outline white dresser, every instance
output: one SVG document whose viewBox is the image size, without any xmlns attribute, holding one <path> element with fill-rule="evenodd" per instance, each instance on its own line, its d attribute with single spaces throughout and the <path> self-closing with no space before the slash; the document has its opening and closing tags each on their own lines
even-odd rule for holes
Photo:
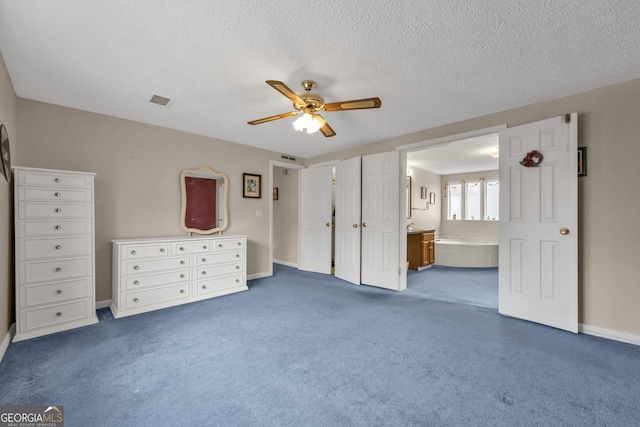
<svg viewBox="0 0 640 427">
<path fill-rule="evenodd" d="M 16 333 L 13 341 L 18 341 L 82 326 L 98 323 L 95 309 L 94 198 L 94 173 L 14 167 L 15 231 Z"/>
<path fill-rule="evenodd" d="M 246 236 L 239 235 L 217 236 L 179 237 L 112 240 L 112 301 L 110 307 L 115 318 L 127 316 L 247 290 L 246 277 Z"/>
</svg>

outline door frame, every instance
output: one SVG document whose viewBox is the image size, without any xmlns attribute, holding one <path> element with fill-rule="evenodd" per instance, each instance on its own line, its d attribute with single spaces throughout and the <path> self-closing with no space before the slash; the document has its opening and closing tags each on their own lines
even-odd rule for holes
<svg viewBox="0 0 640 427">
<path fill-rule="evenodd" d="M 273 204 L 273 199 L 271 196 L 271 191 L 264 192 L 269 198 L 269 264 L 268 277 L 273 275 Z M 274 174 L 274 167 L 280 167 L 298 170 L 306 168 L 304 165 L 284 162 L 274 160 L 270 160 L 269 177 L 269 189 L 273 188 Z M 299 206 L 299 199 L 298 204 Z"/>
<path fill-rule="evenodd" d="M 401 173 L 404 177 L 408 174 L 407 164 L 407 153 L 447 144 L 459 140 L 485 136 L 486 135 L 499 133 L 503 129 L 507 128 L 507 124 L 503 124 L 486 128 L 478 129 L 466 132 L 427 140 L 396 147 L 396 151 L 399 151 Z M 406 261 L 401 261 L 407 259 L 406 246 L 407 248 L 407 236 L 406 232 L 407 220 L 405 215 L 401 215 L 399 223 L 400 233 L 400 258 L 401 264 L 400 290 L 406 289 L 407 281 L 407 276 Z M 403 210 L 406 205 L 406 191 L 404 191 L 405 181 L 400 179 L 400 205 Z"/>
</svg>

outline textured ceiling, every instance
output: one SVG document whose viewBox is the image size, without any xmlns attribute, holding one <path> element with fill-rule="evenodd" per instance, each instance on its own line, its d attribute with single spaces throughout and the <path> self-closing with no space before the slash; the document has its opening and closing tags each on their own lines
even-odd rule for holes
<svg viewBox="0 0 640 427">
<path fill-rule="evenodd" d="M 17 96 L 186 131 L 303 157 L 309 157 L 612 84 L 640 77 L 640 7 L 637 0 L 509 0 L 483 1 L 455 0 L 411 1 L 367 0 L 249 1 L 67 0 L 0 0 L 0 44 Z M 293 110 L 289 101 L 264 82 L 269 79 L 280 80 L 297 92 L 303 79 L 315 79 L 318 91 L 329 102 L 377 96 L 383 100 L 381 109 L 323 113 L 337 135 L 331 138 L 294 132 L 289 118 L 252 127 L 245 122 Z M 168 108 L 147 102 L 153 93 L 175 99 Z"/>
</svg>

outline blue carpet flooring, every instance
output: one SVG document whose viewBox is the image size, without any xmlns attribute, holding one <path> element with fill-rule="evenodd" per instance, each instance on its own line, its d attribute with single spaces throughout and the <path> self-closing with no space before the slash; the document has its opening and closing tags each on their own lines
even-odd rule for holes
<svg viewBox="0 0 640 427">
<path fill-rule="evenodd" d="M 640 420 L 640 347 L 584 335 L 577 335 L 499 315 L 495 310 L 473 305 L 455 304 L 364 286 L 355 286 L 326 275 L 307 273 L 276 265 L 274 277 L 250 281 L 250 291 L 117 320 L 105 309 L 99 311 L 100 324 L 11 344 L 0 365 L 0 405 L 64 405 L 66 427 L 127 426 L 623 426 L 637 426 Z"/>
<path fill-rule="evenodd" d="M 407 294 L 449 302 L 456 302 L 498 309 L 498 268 L 458 268 L 434 265 L 430 268 L 419 272 L 417 271 L 409 270 L 407 276 Z"/>
</svg>

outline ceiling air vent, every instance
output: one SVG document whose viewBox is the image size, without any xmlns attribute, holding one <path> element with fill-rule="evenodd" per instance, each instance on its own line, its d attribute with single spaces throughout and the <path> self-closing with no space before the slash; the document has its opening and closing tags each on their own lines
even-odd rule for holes
<svg viewBox="0 0 640 427">
<path fill-rule="evenodd" d="M 173 100 L 170 98 L 154 94 L 149 101 L 150 102 L 158 105 L 165 106 L 169 106 L 170 104 Z"/>
</svg>

